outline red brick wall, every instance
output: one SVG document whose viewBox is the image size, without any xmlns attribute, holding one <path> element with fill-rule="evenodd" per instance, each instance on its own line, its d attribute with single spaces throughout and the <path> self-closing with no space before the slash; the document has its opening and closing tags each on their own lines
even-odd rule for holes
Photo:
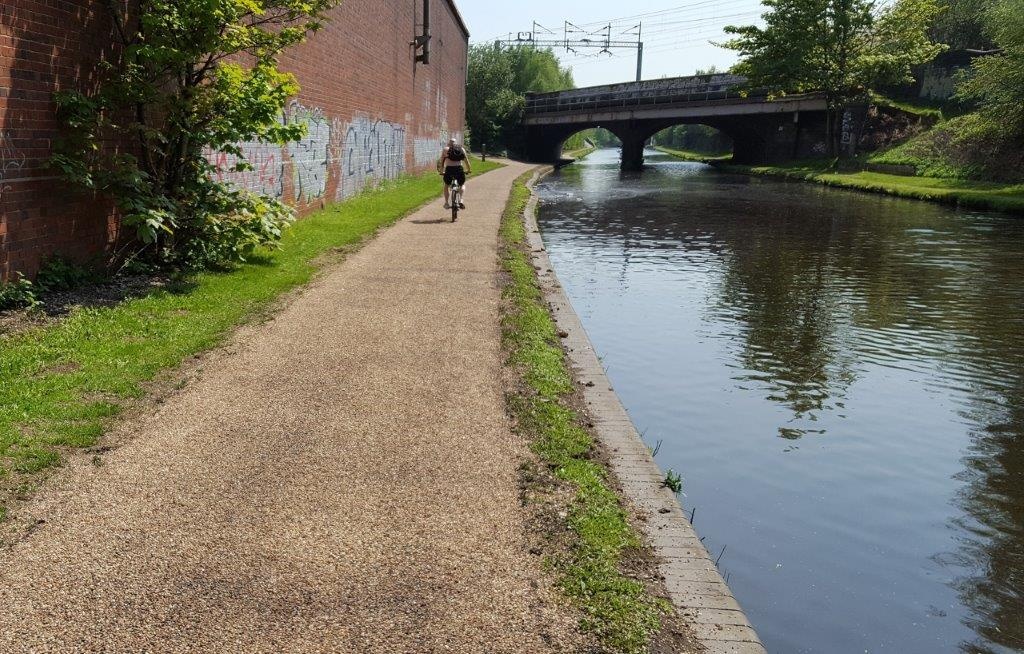
<svg viewBox="0 0 1024 654">
<path fill-rule="evenodd" d="M 343 0 L 324 29 L 282 57 L 282 69 L 295 73 L 302 88 L 281 119 L 307 121 L 310 133 L 302 141 L 282 148 L 259 143 L 243 144 L 257 170 L 242 174 L 224 173 L 234 183 L 280 197 L 305 211 L 351 195 L 382 180 L 431 168 L 447 135 L 462 136 L 464 115 L 467 38 L 453 5 L 447 0 L 431 0 L 431 64 L 416 64 L 410 44 L 422 19 L 422 0 Z M 107 201 L 70 189 L 43 166 L 53 141 L 59 134 L 51 97 L 56 89 L 88 86 L 97 62 L 110 49 L 110 27 L 97 0 L 0 0 L 0 280 L 19 272 L 32 275 L 46 258 L 58 255 L 81 261 L 109 256 L 118 237 L 118 222 Z M 228 166 L 231 158 L 212 156 Z"/>
<path fill-rule="evenodd" d="M 109 27 L 99 10 L 100 3 L 87 0 L 1 0 L 0 5 L 0 279 L 8 278 L 16 271 L 34 274 L 41 258 L 57 251 L 83 260 L 92 253 L 103 252 L 115 235 L 116 225 L 108 204 L 72 190 L 43 166 L 57 132 L 52 100 L 53 91 L 75 85 L 87 85 L 98 61 L 110 44 Z"/>
</svg>

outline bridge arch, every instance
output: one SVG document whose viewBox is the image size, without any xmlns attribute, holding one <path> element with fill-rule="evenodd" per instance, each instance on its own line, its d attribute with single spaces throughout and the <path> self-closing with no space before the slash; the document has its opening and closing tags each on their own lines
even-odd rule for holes
<svg viewBox="0 0 1024 654">
<path fill-rule="evenodd" d="M 580 130 L 599 126 L 611 130 L 622 142 L 622 168 L 641 169 L 645 142 L 658 131 L 679 124 L 704 124 L 722 131 L 734 140 L 734 161 L 750 164 L 766 163 L 812 153 L 818 142 L 824 142 L 825 100 L 817 96 L 792 96 L 776 100 L 761 96 L 742 95 L 738 92 L 745 79 L 730 75 L 705 75 L 576 89 L 553 93 L 528 95 L 524 123 L 527 156 L 535 161 L 554 162 L 558 160 L 564 140 Z"/>
<path fill-rule="evenodd" d="M 561 159 L 563 143 L 575 133 L 599 127 L 606 129 L 615 135 L 622 143 L 622 168 L 627 169 L 638 169 L 642 167 L 645 144 L 657 133 L 668 128 L 684 124 L 708 126 L 720 131 L 732 140 L 734 156 L 739 160 L 746 161 L 757 158 L 759 153 L 766 146 L 755 126 L 736 121 L 705 119 L 664 119 L 651 121 L 620 121 L 583 123 L 527 129 L 527 157 L 533 161 L 553 163 Z"/>
<path fill-rule="evenodd" d="M 714 156 L 731 155 L 733 148 L 733 139 L 728 134 L 708 125 L 693 123 L 682 123 L 665 128 L 654 135 L 651 140 L 651 145 L 680 150 L 687 152 L 700 153 L 704 156 Z"/>
</svg>

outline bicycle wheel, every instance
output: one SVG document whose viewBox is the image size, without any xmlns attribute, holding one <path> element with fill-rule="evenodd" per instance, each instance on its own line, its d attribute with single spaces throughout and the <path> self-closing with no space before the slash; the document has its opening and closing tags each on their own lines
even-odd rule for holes
<svg viewBox="0 0 1024 654">
<path fill-rule="evenodd" d="M 451 197 L 451 218 L 452 222 L 456 221 L 458 216 L 459 206 L 462 194 L 460 188 L 454 188 Z"/>
</svg>

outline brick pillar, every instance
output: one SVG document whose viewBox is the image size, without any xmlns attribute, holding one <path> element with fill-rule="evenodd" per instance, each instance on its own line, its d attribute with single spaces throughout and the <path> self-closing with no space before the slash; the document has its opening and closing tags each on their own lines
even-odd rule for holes
<svg viewBox="0 0 1024 654">
<path fill-rule="evenodd" d="M 624 133 L 619 136 L 622 141 L 622 146 L 621 169 L 627 171 L 638 171 L 643 168 L 644 158 L 644 145 L 647 138 L 640 133 L 632 132 L 630 133 Z"/>
</svg>

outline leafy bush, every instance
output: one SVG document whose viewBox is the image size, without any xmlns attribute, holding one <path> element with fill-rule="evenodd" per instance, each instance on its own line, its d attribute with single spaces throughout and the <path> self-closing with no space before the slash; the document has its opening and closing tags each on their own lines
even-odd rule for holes
<svg viewBox="0 0 1024 654">
<path fill-rule="evenodd" d="M 94 272 L 60 257 L 56 257 L 48 260 L 43 264 L 36 276 L 35 284 L 41 291 L 46 292 L 72 289 L 96 280 L 99 276 Z"/>
<path fill-rule="evenodd" d="M 4 310 L 36 306 L 38 302 L 35 288 L 31 281 L 24 277 L 21 276 L 16 280 L 4 283 L 0 283 L 0 310 Z"/>
<path fill-rule="evenodd" d="M 277 57 L 323 25 L 325 13 L 340 0 L 141 0 L 137 3 L 101 3 L 114 27 L 116 56 L 99 67 L 100 81 L 93 89 L 62 91 L 54 96 L 67 133 L 55 149 L 51 164 L 79 187 L 109 195 L 116 203 L 125 226 L 135 231 L 139 246 L 152 261 L 179 267 L 219 266 L 240 260 L 257 245 L 274 244 L 292 217 L 292 210 L 278 200 L 257 197 L 212 179 L 217 168 L 206 158 L 211 150 L 232 155 L 239 161 L 232 171 L 251 170 L 238 143 L 256 141 L 282 144 L 302 137 L 306 125 L 280 119 L 286 101 L 299 90 L 293 75 L 277 71 Z"/>
</svg>

